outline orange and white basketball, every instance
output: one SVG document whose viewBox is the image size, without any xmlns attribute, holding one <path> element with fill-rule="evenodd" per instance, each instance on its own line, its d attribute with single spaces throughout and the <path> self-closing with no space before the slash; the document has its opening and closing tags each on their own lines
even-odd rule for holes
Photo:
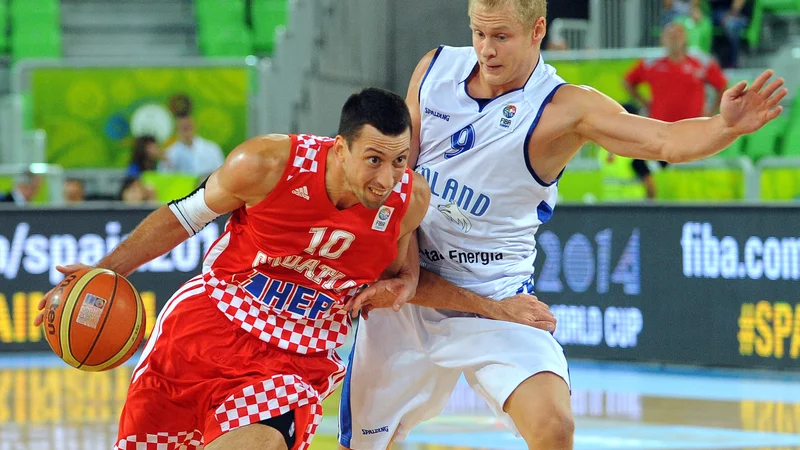
<svg viewBox="0 0 800 450">
<path fill-rule="evenodd" d="M 140 346 L 144 336 L 146 319 L 144 305 L 136 289 L 126 278 L 110 270 L 96 268 L 83 270 L 67 275 L 46 300 L 44 320 L 42 324 L 47 341 L 55 353 L 68 364 L 81 370 L 94 372 L 108 370 L 118 366 L 130 358 Z"/>
</svg>

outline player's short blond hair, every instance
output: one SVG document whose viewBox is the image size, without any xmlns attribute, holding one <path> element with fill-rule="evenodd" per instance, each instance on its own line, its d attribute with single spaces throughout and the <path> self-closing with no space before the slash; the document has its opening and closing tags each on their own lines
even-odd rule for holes
<svg viewBox="0 0 800 450">
<path fill-rule="evenodd" d="M 517 18 L 522 24 L 528 28 L 532 28 L 536 22 L 541 17 L 546 17 L 547 7 L 547 0 L 469 0 L 469 6 L 468 13 L 471 16 L 475 3 L 479 3 L 490 9 L 501 8 L 510 3 L 514 5 Z"/>
</svg>

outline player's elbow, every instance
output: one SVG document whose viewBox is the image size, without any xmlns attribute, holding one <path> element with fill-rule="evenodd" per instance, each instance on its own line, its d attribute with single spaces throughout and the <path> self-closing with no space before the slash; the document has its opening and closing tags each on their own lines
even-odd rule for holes
<svg viewBox="0 0 800 450">
<path fill-rule="evenodd" d="M 675 129 L 672 123 L 664 124 L 663 128 L 651 142 L 655 147 L 652 152 L 658 155 L 658 160 L 673 164 L 688 162 L 690 160 L 687 149 L 675 143 L 683 142 L 671 134 Z"/>
<path fill-rule="evenodd" d="M 679 146 L 674 144 L 664 144 L 661 148 L 659 161 L 664 161 L 670 164 L 677 164 L 690 162 L 699 158 L 693 157 L 689 149 L 683 146 Z"/>
<path fill-rule="evenodd" d="M 690 160 L 683 154 L 676 149 L 661 148 L 663 149 L 659 152 L 660 154 L 659 160 L 664 161 L 670 164 L 675 164 L 687 162 Z"/>
</svg>

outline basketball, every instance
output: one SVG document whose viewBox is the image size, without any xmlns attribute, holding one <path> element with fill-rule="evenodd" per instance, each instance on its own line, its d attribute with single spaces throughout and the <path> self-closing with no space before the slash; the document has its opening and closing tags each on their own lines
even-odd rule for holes
<svg viewBox="0 0 800 450">
<path fill-rule="evenodd" d="M 44 320 L 42 324 L 46 338 L 52 350 L 68 364 L 80 370 L 92 372 L 108 370 L 118 366 L 128 360 L 139 347 L 144 336 L 146 318 L 143 303 L 136 289 L 126 278 L 109 270 L 96 268 L 81 270 L 66 276 L 46 300 Z"/>
</svg>

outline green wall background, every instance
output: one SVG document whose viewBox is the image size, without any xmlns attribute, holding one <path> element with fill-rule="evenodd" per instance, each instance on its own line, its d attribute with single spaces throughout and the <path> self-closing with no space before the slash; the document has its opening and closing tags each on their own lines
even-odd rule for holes
<svg viewBox="0 0 800 450">
<path fill-rule="evenodd" d="M 169 98 L 176 93 L 186 93 L 193 100 L 193 114 L 198 134 L 219 144 L 226 153 L 246 138 L 247 102 L 249 91 L 249 74 L 246 68 L 44 68 L 35 70 L 32 76 L 31 101 L 32 126 L 47 131 L 47 161 L 68 168 L 103 167 L 123 167 L 128 164 L 133 137 L 128 129 L 131 116 L 140 105 L 156 103 L 166 106 Z"/>
</svg>

